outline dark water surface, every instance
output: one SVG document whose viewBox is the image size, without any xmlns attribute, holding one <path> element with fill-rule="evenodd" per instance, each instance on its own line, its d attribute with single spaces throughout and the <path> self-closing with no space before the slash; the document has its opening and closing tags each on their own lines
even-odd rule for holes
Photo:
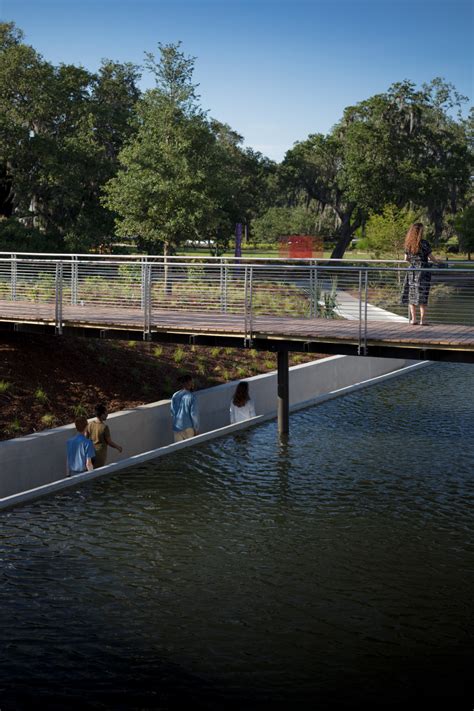
<svg viewBox="0 0 474 711">
<path fill-rule="evenodd" d="M 437 702 L 450 709 L 471 708 L 473 551 L 474 371 L 473 366 L 437 365 L 293 415 L 288 446 L 277 444 L 275 422 L 178 453 L 99 482 L 0 515 L 1 611 L 0 642 L 0 708 L 4 711 L 44 707 L 51 709 L 175 709 L 180 704 L 198 709 L 397 708 L 410 701 L 418 708 L 430 708 Z"/>
</svg>

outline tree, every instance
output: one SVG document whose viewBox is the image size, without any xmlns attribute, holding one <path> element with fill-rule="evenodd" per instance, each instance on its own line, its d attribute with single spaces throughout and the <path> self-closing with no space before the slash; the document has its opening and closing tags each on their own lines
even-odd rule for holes
<svg viewBox="0 0 474 711">
<path fill-rule="evenodd" d="M 302 203 L 308 210 L 313 209 L 317 215 L 321 215 L 330 207 L 338 223 L 335 229 L 336 245 L 331 256 L 336 259 L 342 257 L 352 238 L 354 233 L 363 222 L 364 212 L 358 205 L 344 185 L 344 144 L 339 134 L 326 136 L 315 134 L 309 136 L 307 140 L 296 144 L 294 148 L 288 151 L 281 167 L 280 180 L 286 190 L 289 204 L 295 206 Z"/>
<path fill-rule="evenodd" d="M 243 223 L 247 236 L 253 219 L 263 213 L 272 202 L 274 194 L 273 182 L 276 171 L 276 164 L 251 148 L 242 148 L 243 138 L 228 125 L 212 119 L 210 125 L 217 142 L 219 157 L 217 162 L 219 198 L 219 214 L 217 232 L 213 237 L 213 241 L 227 247 L 230 238 L 233 234 L 236 223 Z"/>
<path fill-rule="evenodd" d="M 382 254 L 387 254 L 398 259 L 402 258 L 406 233 L 411 224 L 419 219 L 419 215 L 412 211 L 404 208 L 400 210 L 394 205 L 388 205 L 383 208 L 381 214 L 371 213 L 366 225 L 364 243 L 368 250 L 374 253 L 377 258 Z"/>
<path fill-rule="evenodd" d="M 392 85 L 386 93 L 377 95 L 345 110 L 343 117 L 328 136 L 312 135 L 289 151 L 285 157 L 280 173 L 288 204 L 305 204 L 308 209 L 322 210 L 331 209 L 337 217 L 336 245 L 331 256 L 341 258 L 356 229 L 366 222 L 370 213 L 380 213 L 386 204 L 393 204 L 400 208 L 409 205 L 426 211 L 433 227 L 433 240 L 435 244 L 441 237 L 445 215 L 458 209 L 462 205 L 469 186 L 472 157 L 465 122 L 454 120 L 448 112 L 465 101 L 451 85 L 437 79 L 418 90 L 408 81 Z"/>
<path fill-rule="evenodd" d="M 217 160 L 216 139 L 203 112 L 199 107 L 192 78 L 194 59 L 183 55 L 178 44 L 159 45 L 161 57 L 158 63 L 151 54 L 147 54 L 147 66 L 155 74 L 156 88 L 147 91 L 137 104 L 135 114 L 136 133 L 126 144 L 119 154 L 120 171 L 106 184 L 104 204 L 116 213 L 116 230 L 119 235 L 136 238 L 138 245 L 148 250 L 163 249 L 165 255 L 185 240 L 197 238 L 215 228 L 218 203 Z"/>
<path fill-rule="evenodd" d="M 255 243 L 278 243 L 279 237 L 297 234 L 308 234 L 312 235 L 316 234 L 317 226 L 317 219 L 314 213 L 310 212 L 303 207 L 271 207 L 260 217 L 255 219 L 253 223 L 253 234 Z"/>
<path fill-rule="evenodd" d="M 113 222 L 111 214 L 100 203 L 101 186 L 116 172 L 117 154 L 125 138 L 130 135 L 129 115 L 139 93 L 135 85 L 137 73 L 133 65 L 123 65 L 105 61 L 98 75 L 72 65 L 54 66 L 46 61 L 31 47 L 23 43 L 23 34 L 11 23 L 2 23 L 0 28 L 0 214 L 6 217 L 12 216 L 28 228 L 39 230 L 45 237 L 68 247 L 82 250 L 102 244 L 112 232 Z"/>
<path fill-rule="evenodd" d="M 472 158 L 463 121 L 456 122 L 449 113 L 454 108 L 460 109 L 466 98 L 459 95 L 453 86 L 438 78 L 416 90 L 414 83 L 407 81 L 393 84 L 385 94 L 378 95 L 345 110 L 343 119 L 336 130 L 340 132 L 344 142 L 343 184 L 348 194 L 362 210 L 379 211 L 387 201 L 401 207 L 408 204 L 425 210 L 432 225 L 432 237 L 434 244 L 439 244 L 445 215 L 458 209 L 469 187 Z"/>
<path fill-rule="evenodd" d="M 471 205 L 458 215 L 455 221 L 455 227 L 459 240 L 459 246 L 461 251 L 468 254 L 468 259 L 471 260 L 471 252 L 474 251 L 474 206 Z"/>
</svg>

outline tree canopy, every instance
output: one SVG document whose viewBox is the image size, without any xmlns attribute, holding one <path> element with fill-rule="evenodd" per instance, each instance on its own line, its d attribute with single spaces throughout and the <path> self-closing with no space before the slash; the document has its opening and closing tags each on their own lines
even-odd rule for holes
<svg viewBox="0 0 474 711">
<path fill-rule="evenodd" d="M 83 250 L 97 245 L 111 237 L 113 224 L 110 212 L 102 207 L 100 201 L 102 185 L 116 172 L 117 154 L 130 132 L 129 119 L 138 95 L 136 83 L 140 72 L 132 65 L 105 61 L 95 75 L 80 67 L 62 64 L 56 67 L 46 61 L 31 47 L 23 43 L 23 35 L 10 23 L 5 23 L 0 26 L 0 211 L 6 217 L 13 215 L 24 225 L 40 230 L 55 241 L 61 240 L 65 246 Z"/>
<path fill-rule="evenodd" d="M 256 241 L 280 236 L 281 231 L 315 233 L 334 244 L 332 256 L 341 258 L 357 231 L 377 223 L 380 234 L 372 244 L 388 243 L 387 223 L 395 224 L 396 215 L 420 214 L 436 247 L 459 224 L 460 245 L 468 245 L 462 227 L 472 204 L 474 114 L 465 119 L 460 111 L 466 100 L 452 85 L 438 78 L 419 87 L 406 79 L 344 110 L 340 120 L 327 135 L 315 132 L 293 145 L 279 165 L 244 144 L 244 139 L 235 129 L 211 116 L 202 107 L 193 78 L 196 59 L 183 53 L 180 43 L 158 44 L 158 56 L 146 51 L 143 67 L 155 77 L 155 87 L 142 93 L 138 87 L 142 67 L 105 59 L 95 73 L 71 64 L 52 65 L 25 41 L 23 34 L 13 23 L 0 23 L 0 247 L 22 244 L 84 251 L 112 246 L 125 237 L 144 250 L 177 249 L 187 240 L 205 239 L 224 247 L 240 221 Z"/>
<path fill-rule="evenodd" d="M 463 204 L 469 189 L 472 166 L 472 153 L 466 128 L 462 121 L 456 121 L 448 112 L 454 107 L 459 107 L 464 100 L 451 85 L 437 79 L 417 90 L 413 83 L 407 81 L 392 85 L 386 93 L 375 96 L 345 110 L 342 118 L 327 137 L 316 133 L 287 152 L 280 169 L 281 183 L 288 205 L 301 204 L 316 211 L 331 209 L 337 218 L 336 244 L 332 256 L 341 257 L 357 229 L 366 222 L 370 213 L 382 213 L 385 205 L 408 206 L 425 210 L 431 224 L 435 243 L 441 239 L 444 215 L 457 211 Z"/>
<path fill-rule="evenodd" d="M 144 248 L 154 250 L 164 247 L 165 251 L 175 248 L 187 240 L 218 238 L 221 232 L 229 235 L 236 221 L 250 220 L 265 194 L 265 180 L 271 166 L 259 154 L 241 148 L 242 138 L 228 126 L 209 118 L 200 106 L 193 82 L 194 58 L 186 57 L 178 44 L 159 45 L 160 59 L 147 52 L 147 65 L 156 77 L 156 88 L 147 91 L 137 104 L 135 111 L 136 132 L 119 155 L 120 169 L 105 187 L 106 197 L 103 203 L 117 213 L 116 230 L 119 235 L 133 237 Z"/>
</svg>

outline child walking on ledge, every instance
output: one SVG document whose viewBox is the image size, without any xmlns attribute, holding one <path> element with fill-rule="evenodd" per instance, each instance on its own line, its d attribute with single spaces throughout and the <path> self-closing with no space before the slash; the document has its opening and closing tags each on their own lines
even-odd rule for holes
<svg viewBox="0 0 474 711">
<path fill-rule="evenodd" d="M 88 430 L 88 435 L 94 444 L 95 452 L 95 457 L 93 461 L 94 469 L 105 466 L 107 459 L 107 450 L 109 446 L 117 450 L 121 453 L 123 448 L 114 442 L 111 438 L 109 426 L 105 424 L 108 414 L 105 404 L 99 403 L 95 409 L 96 419 L 89 423 Z"/>
</svg>

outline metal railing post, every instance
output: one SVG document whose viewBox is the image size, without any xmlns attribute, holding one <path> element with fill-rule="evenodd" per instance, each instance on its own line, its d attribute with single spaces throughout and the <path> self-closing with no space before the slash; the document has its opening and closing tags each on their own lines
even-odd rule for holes
<svg viewBox="0 0 474 711">
<path fill-rule="evenodd" d="M 310 265 L 310 293 L 311 291 L 310 309 L 311 317 L 317 318 L 318 316 L 318 273 L 317 265 Z"/>
<path fill-rule="evenodd" d="M 143 340 L 150 340 L 151 336 L 151 265 L 145 262 L 142 266 L 142 297 L 143 319 L 144 324 L 143 331 Z"/>
<path fill-rule="evenodd" d="M 248 338 L 247 333 L 248 335 L 248 318 L 247 309 L 248 287 L 248 269 L 246 265 L 244 268 L 244 341 L 247 342 Z"/>
<path fill-rule="evenodd" d="M 229 269 L 228 264 L 225 264 L 224 269 L 224 312 L 227 313 L 228 307 L 228 287 L 229 273 Z"/>
<path fill-rule="evenodd" d="M 364 342 L 363 351 L 364 355 L 367 355 L 367 341 L 368 319 L 368 270 L 369 269 L 365 268 L 365 304 L 364 327 Z"/>
<path fill-rule="evenodd" d="M 358 355 L 361 355 L 362 330 L 362 272 L 363 271 L 359 270 L 359 334 L 358 351 Z"/>
<path fill-rule="evenodd" d="M 224 268 L 223 261 L 221 258 L 220 263 L 219 273 L 220 279 L 220 309 L 222 313 L 224 310 Z"/>
<path fill-rule="evenodd" d="M 248 326 L 249 332 L 248 337 L 250 344 L 252 340 L 253 328 L 253 267 L 251 266 L 249 270 L 249 313 L 249 319 Z"/>
<path fill-rule="evenodd" d="M 58 335 L 62 335 L 63 329 L 63 262 L 61 261 L 56 263 L 55 272 L 55 333 Z"/>
<path fill-rule="evenodd" d="M 71 304 L 76 305 L 78 301 L 78 259 L 77 255 L 73 255 L 71 263 Z"/>
<path fill-rule="evenodd" d="M 141 259 L 141 265 L 141 308 L 145 308 L 146 298 L 146 286 L 145 284 L 146 280 L 147 257 Z"/>
<path fill-rule="evenodd" d="M 16 300 L 17 296 L 17 258 L 16 254 L 12 254 L 11 257 L 11 300 Z"/>
</svg>

